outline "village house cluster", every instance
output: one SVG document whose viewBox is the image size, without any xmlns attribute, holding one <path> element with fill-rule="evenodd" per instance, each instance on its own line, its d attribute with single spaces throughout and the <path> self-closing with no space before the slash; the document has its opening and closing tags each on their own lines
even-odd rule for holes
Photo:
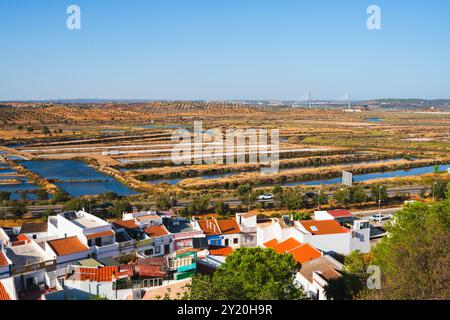
<svg viewBox="0 0 450 320">
<path fill-rule="evenodd" d="M 108 222 L 82 210 L 78 212 L 65 212 L 49 217 L 47 223 L 25 223 L 20 227 L 9 229 L 0 229 L 0 300 L 17 300 L 24 299 L 41 300 L 88 299 L 94 297 L 104 297 L 110 300 L 141 299 L 181 298 L 192 276 L 197 273 L 210 274 L 222 265 L 233 251 L 242 247 L 257 247 L 274 249 L 277 253 L 291 254 L 300 265 L 295 281 L 311 299 L 325 299 L 324 290 L 328 280 L 341 276 L 342 264 L 335 259 L 336 254 L 346 255 L 355 250 L 370 252 L 371 229 L 368 221 L 359 219 L 346 210 L 316 211 L 312 220 L 304 221 L 295 221 L 290 217 L 258 219 L 254 213 L 237 213 L 234 218 L 198 220 L 180 217 L 171 211 L 161 212 L 157 211 L 124 213 L 121 220 Z"/>
</svg>

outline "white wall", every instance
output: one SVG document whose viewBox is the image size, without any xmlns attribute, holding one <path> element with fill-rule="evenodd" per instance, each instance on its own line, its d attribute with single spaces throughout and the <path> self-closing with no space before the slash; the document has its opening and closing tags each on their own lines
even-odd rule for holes
<svg viewBox="0 0 450 320">
<path fill-rule="evenodd" d="M 305 234 L 304 237 L 304 241 L 310 244 L 316 248 L 326 253 L 329 252 L 334 252 L 346 255 L 350 253 L 350 242 L 351 232 L 347 233 L 319 235 Z"/>
</svg>

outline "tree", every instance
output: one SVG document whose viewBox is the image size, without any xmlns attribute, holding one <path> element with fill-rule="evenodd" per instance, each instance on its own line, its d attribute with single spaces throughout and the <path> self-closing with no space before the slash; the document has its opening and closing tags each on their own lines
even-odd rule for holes
<svg viewBox="0 0 450 320">
<path fill-rule="evenodd" d="M 11 205 L 10 212 L 12 214 L 17 218 L 22 218 L 24 214 L 28 212 L 26 205 L 22 202 L 18 201 L 13 201 Z"/>
<path fill-rule="evenodd" d="M 29 127 L 25 130 L 27 130 L 27 133 L 31 133 L 35 130 L 31 127 Z"/>
<path fill-rule="evenodd" d="M 344 271 L 341 277 L 336 278 L 328 280 L 328 283 L 324 289 L 326 295 L 328 300 L 351 300 L 357 296 L 364 288 L 364 283 L 361 278 L 357 275 L 349 273 Z"/>
<path fill-rule="evenodd" d="M 228 204 L 223 201 L 219 201 L 215 203 L 215 212 L 220 215 L 224 215 L 228 214 L 230 209 Z"/>
<path fill-rule="evenodd" d="M 108 209 L 110 215 L 116 218 L 121 218 L 123 213 L 126 212 L 131 212 L 133 209 L 132 205 L 126 200 L 116 200 L 114 201 L 113 202 L 113 206 Z"/>
<path fill-rule="evenodd" d="M 51 133 L 48 127 L 44 126 L 42 130 L 42 132 L 44 135 L 48 135 L 51 134 Z"/>
<path fill-rule="evenodd" d="M 448 285 L 450 258 L 450 200 L 430 204 L 416 203 L 406 207 L 395 213 L 391 221 L 385 225 L 390 237 L 385 237 L 373 250 L 373 264 L 379 266 L 383 276 L 381 290 L 373 290 L 366 292 L 363 298 L 368 299 L 392 299 L 449 300 L 450 292 Z"/>
<path fill-rule="evenodd" d="M 207 196 L 195 196 L 192 202 L 188 208 L 189 208 L 190 214 L 199 214 L 206 213 L 208 210 L 210 198 Z"/>
<path fill-rule="evenodd" d="M 101 198 L 105 200 L 111 201 L 115 200 L 119 198 L 118 194 L 115 192 L 113 192 L 109 191 L 111 192 L 106 192 L 100 195 Z"/>
<path fill-rule="evenodd" d="M 11 192 L 5 191 L 0 191 L 0 201 L 9 201 L 11 196 Z"/>
<path fill-rule="evenodd" d="M 367 199 L 367 195 L 363 187 L 359 186 L 352 186 L 350 189 L 350 200 L 352 203 L 356 203 L 359 204 L 364 203 Z"/>
<path fill-rule="evenodd" d="M 370 186 L 372 198 L 375 202 L 379 202 L 380 198 L 382 203 L 386 202 L 388 200 L 388 196 L 387 189 L 385 186 L 379 184 L 375 184 Z"/>
<path fill-rule="evenodd" d="M 288 191 L 283 193 L 283 205 L 290 210 L 296 210 L 301 209 L 305 207 L 305 203 L 303 194 L 299 191 L 295 190 L 290 190 Z"/>
<path fill-rule="evenodd" d="M 63 208 L 64 211 L 76 211 L 87 210 L 90 208 L 90 204 L 88 200 L 75 198 L 76 199 L 72 199 L 65 204 Z"/>
<path fill-rule="evenodd" d="M 433 188 L 433 192 L 435 199 L 443 199 L 446 197 L 447 187 L 447 182 L 445 181 L 440 180 L 435 182 L 432 187 Z"/>
<path fill-rule="evenodd" d="M 58 190 L 53 196 L 53 201 L 59 203 L 68 201 L 70 198 L 69 194 L 66 192 L 62 190 Z"/>
<path fill-rule="evenodd" d="M 333 196 L 335 201 L 340 205 L 344 205 L 349 202 L 350 198 L 350 193 L 348 188 L 341 188 L 335 191 Z"/>
<path fill-rule="evenodd" d="M 251 205 L 255 204 L 255 203 L 257 199 L 257 195 L 254 193 L 250 184 L 242 184 L 244 185 L 239 185 L 236 191 L 240 201 L 249 208 L 250 208 Z"/>
<path fill-rule="evenodd" d="M 171 196 L 167 194 L 159 194 L 156 199 L 156 205 L 159 210 L 168 210 L 172 208 L 176 203 L 176 200 Z"/>
<path fill-rule="evenodd" d="M 48 195 L 47 191 L 43 189 L 39 189 L 38 191 L 37 189 L 36 195 L 39 201 L 40 200 L 48 200 Z"/>
<path fill-rule="evenodd" d="M 224 264 L 215 272 L 211 278 L 206 276 L 194 276 L 192 283 L 189 288 L 186 298 L 194 300 L 288 300 L 299 299 L 303 297 L 303 291 L 293 283 L 299 266 L 291 255 L 283 254 L 278 254 L 274 251 L 270 249 L 252 248 L 242 248 L 235 251 L 228 256 Z"/>
</svg>

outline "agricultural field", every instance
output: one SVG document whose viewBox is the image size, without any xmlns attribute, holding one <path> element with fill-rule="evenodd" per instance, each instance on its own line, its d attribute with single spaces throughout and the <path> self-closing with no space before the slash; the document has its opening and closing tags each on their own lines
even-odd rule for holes
<svg viewBox="0 0 450 320">
<path fill-rule="evenodd" d="M 94 195 L 111 189 L 127 195 L 142 194 L 149 198 L 163 192 L 186 198 L 199 193 L 219 197 L 231 197 L 238 185 L 248 183 L 263 189 L 278 185 L 286 187 L 315 189 L 322 186 L 339 185 L 342 171 L 352 171 L 358 183 L 365 184 L 382 179 L 394 184 L 399 180 L 406 183 L 415 177 L 432 174 L 434 166 L 441 165 L 440 170 L 445 170 L 450 161 L 450 114 L 442 113 L 372 109 L 359 112 L 346 112 L 336 109 L 309 109 L 284 106 L 256 106 L 236 103 L 192 102 L 153 102 L 130 104 L 113 103 L 95 104 L 15 104 L 0 107 L 0 137 L 4 156 L 2 160 L 4 168 L 0 167 L 1 186 L 30 181 L 53 193 L 59 189 L 72 190 L 76 196 L 86 195 L 92 189 Z M 269 174 L 261 173 L 262 164 L 255 163 L 225 164 L 193 164 L 175 165 L 171 160 L 171 153 L 174 149 L 173 132 L 178 129 L 193 130 L 194 121 L 202 121 L 203 128 L 240 129 L 279 129 L 279 170 Z M 26 162 L 31 160 L 41 161 L 44 167 L 54 165 L 56 161 L 78 160 L 95 169 L 99 175 L 75 175 L 69 178 L 56 179 L 48 174 L 27 168 Z M 64 163 L 59 162 L 63 170 L 70 170 L 70 161 L 66 169 Z M 4 169 L 9 167 L 17 176 Z"/>
</svg>

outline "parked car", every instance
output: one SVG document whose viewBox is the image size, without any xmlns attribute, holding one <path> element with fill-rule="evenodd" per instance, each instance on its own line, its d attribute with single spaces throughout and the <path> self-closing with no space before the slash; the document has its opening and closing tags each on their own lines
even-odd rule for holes
<svg viewBox="0 0 450 320">
<path fill-rule="evenodd" d="M 391 217 L 391 215 L 384 215 L 380 213 L 379 213 L 372 215 L 369 219 L 370 221 L 379 222 L 386 221 L 390 219 Z"/>
<path fill-rule="evenodd" d="M 271 194 L 263 194 L 265 195 L 260 195 L 258 198 L 258 200 L 271 200 L 275 197 Z"/>
</svg>

